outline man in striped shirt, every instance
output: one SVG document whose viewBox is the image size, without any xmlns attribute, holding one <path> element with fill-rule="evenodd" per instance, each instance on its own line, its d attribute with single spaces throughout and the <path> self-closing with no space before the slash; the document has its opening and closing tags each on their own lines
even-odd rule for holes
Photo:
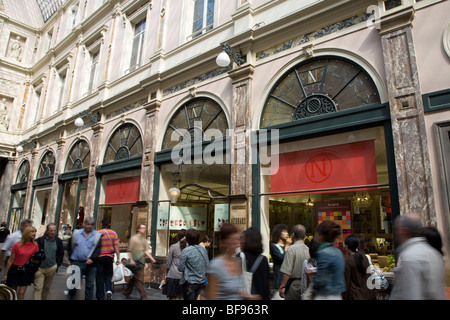
<svg viewBox="0 0 450 320">
<path fill-rule="evenodd" d="M 102 220 L 102 229 L 98 230 L 102 235 L 101 240 L 101 249 L 97 264 L 96 289 L 96 294 L 97 300 L 105 300 L 105 290 L 107 300 L 112 300 L 112 283 L 114 259 L 114 252 L 117 257 L 116 264 L 118 265 L 120 262 L 119 240 L 116 232 L 110 229 L 111 224 L 110 220 L 106 218 Z"/>
</svg>

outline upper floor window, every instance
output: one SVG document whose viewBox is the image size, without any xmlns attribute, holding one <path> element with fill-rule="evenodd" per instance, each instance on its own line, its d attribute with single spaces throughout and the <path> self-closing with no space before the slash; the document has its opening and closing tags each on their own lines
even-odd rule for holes
<svg viewBox="0 0 450 320">
<path fill-rule="evenodd" d="M 192 37 L 194 38 L 212 29 L 214 21 L 214 16 L 215 0 L 195 0 L 194 9 L 194 13 L 192 33 Z"/>
<path fill-rule="evenodd" d="M 71 10 L 69 22 L 69 30 L 71 31 L 75 28 L 77 20 L 77 16 L 79 7 L 77 3 Z"/>
<path fill-rule="evenodd" d="M 134 33 L 132 47 L 132 51 L 130 64 L 130 68 L 131 70 L 139 67 L 142 61 L 142 56 L 144 45 L 145 32 L 146 26 L 146 19 L 144 19 L 135 24 L 134 29 Z"/>
<path fill-rule="evenodd" d="M 91 53 L 90 75 L 89 76 L 88 90 L 89 94 L 94 89 L 94 85 L 96 80 L 98 67 L 99 57 L 99 51 L 98 51 Z"/>
<path fill-rule="evenodd" d="M 65 90 L 66 74 L 67 70 L 65 68 L 62 72 L 58 73 L 58 83 L 57 102 L 57 111 L 61 110 L 63 106 L 64 90 Z"/>
<path fill-rule="evenodd" d="M 51 30 L 47 32 L 46 37 L 47 48 L 46 51 L 49 51 L 51 49 L 53 36 L 53 29 L 51 29 Z M 45 51 L 44 54 L 46 53 Z"/>
</svg>

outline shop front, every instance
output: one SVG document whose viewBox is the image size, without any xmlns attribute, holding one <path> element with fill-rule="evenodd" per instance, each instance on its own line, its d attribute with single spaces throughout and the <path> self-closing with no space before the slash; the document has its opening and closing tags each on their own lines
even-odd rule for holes
<svg viewBox="0 0 450 320">
<path fill-rule="evenodd" d="M 63 173 L 59 176 L 58 180 L 59 184 L 57 206 L 56 210 L 57 215 L 55 220 L 58 226 L 60 239 L 66 240 L 70 238 L 73 230 L 82 228 L 85 216 L 86 198 L 87 193 L 88 173 L 91 158 L 89 145 L 87 141 L 83 140 L 77 140 L 70 149 Z"/>
<path fill-rule="evenodd" d="M 28 160 L 24 160 L 19 167 L 18 173 L 16 177 L 15 182 L 11 187 L 11 194 L 7 224 L 11 232 L 14 232 L 18 230 L 20 222 L 24 217 L 24 209 L 26 196 L 26 192 L 30 170 L 30 164 Z"/>
<path fill-rule="evenodd" d="M 32 183 L 31 202 L 32 206 L 31 207 L 30 218 L 33 222 L 33 226 L 37 229 L 37 236 L 40 236 L 44 234 L 47 223 L 51 222 L 49 218 L 50 214 L 50 205 L 52 194 L 52 186 L 55 167 L 55 157 L 52 150 L 47 150 L 44 154 L 39 164 L 38 169 L 37 177 Z"/>
<path fill-rule="evenodd" d="M 343 241 L 350 234 L 357 235 L 361 240 L 361 248 L 384 267 L 388 255 L 393 254 L 394 244 L 392 222 L 398 214 L 398 200 L 388 104 L 382 104 L 377 88 L 367 72 L 354 62 L 336 57 L 319 57 L 298 64 L 280 77 L 266 101 L 261 121 L 261 129 L 279 130 L 277 149 L 259 149 L 260 154 L 269 154 L 270 163 L 255 165 L 254 177 L 259 177 L 254 184 L 259 192 L 259 200 L 253 203 L 253 220 L 261 228 L 266 242 L 270 243 L 271 231 L 276 224 L 286 224 L 290 230 L 296 224 L 305 225 L 307 233 L 306 244 L 314 237 L 317 225 L 326 220 L 336 221 L 342 227 L 342 234 L 336 245 L 344 250 Z"/>
<path fill-rule="evenodd" d="M 141 223 L 147 225 L 148 221 L 148 210 L 142 207 L 139 201 L 140 197 L 141 170 L 142 158 L 142 140 L 141 135 L 137 127 L 129 123 L 125 123 L 115 130 L 108 142 L 103 163 L 96 169 L 97 180 L 94 212 L 97 228 L 101 227 L 102 220 L 107 217 L 111 222 L 111 227 L 118 235 L 120 242 L 121 251 L 126 251 L 129 238 L 135 234 L 137 225 Z"/>
<path fill-rule="evenodd" d="M 213 239 L 212 245 L 208 250 L 210 258 L 218 254 L 219 250 L 218 232 L 222 224 L 229 221 L 230 167 L 227 161 L 226 151 L 228 122 L 222 107 L 212 99 L 199 97 L 183 104 L 171 119 L 163 140 L 162 150 L 155 155 L 155 186 L 153 211 L 152 232 L 155 236 L 152 240 L 156 247 L 156 255 L 166 257 L 170 246 L 178 241 L 177 237 L 179 230 L 195 228 L 200 232 L 200 242 L 206 235 Z"/>
</svg>

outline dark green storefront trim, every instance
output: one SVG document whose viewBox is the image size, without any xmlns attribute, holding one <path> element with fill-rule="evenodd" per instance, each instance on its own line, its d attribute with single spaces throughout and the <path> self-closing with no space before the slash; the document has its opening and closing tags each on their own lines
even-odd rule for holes
<svg viewBox="0 0 450 320">
<path fill-rule="evenodd" d="M 423 102 L 424 110 L 425 113 L 439 110 L 448 109 L 450 108 L 450 89 L 444 89 L 446 90 L 442 90 L 430 93 L 424 94 L 422 97 Z"/>
</svg>

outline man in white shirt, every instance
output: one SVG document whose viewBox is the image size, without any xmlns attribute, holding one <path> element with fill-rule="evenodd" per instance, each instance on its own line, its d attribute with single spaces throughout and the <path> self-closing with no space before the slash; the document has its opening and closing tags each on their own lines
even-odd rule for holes
<svg viewBox="0 0 450 320">
<path fill-rule="evenodd" d="M 445 299 L 444 286 L 444 261 L 442 256 L 438 251 L 428 244 L 427 239 L 421 236 L 421 224 L 420 215 L 408 214 L 397 217 L 394 224 L 395 234 L 400 245 L 397 249 L 399 251 L 398 268 L 395 272 L 395 282 L 390 297 L 393 300 L 441 300 Z"/>
</svg>

